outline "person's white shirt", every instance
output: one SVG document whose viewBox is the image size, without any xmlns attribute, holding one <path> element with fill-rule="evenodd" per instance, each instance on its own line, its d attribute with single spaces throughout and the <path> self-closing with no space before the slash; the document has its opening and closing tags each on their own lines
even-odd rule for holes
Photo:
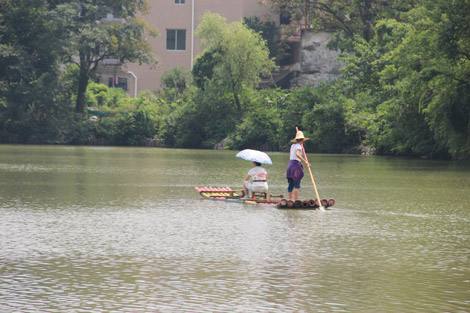
<svg viewBox="0 0 470 313">
<path fill-rule="evenodd" d="M 260 166 L 256 166 L 254 167 L 248 171 L 248 175 L 250 175 L 252 179 L 252 182 L 245 181 L 245 185 L 248 189 L 249 190 L 253 192 L 267 192 L 268 190 L 267 177 L 267 170 Z"/>
<path fill-rule="evenodd" d="M 292 144 L 290 150 L 290 160 L 296 160 L 300 162 L 302 161 L 296 156 L 296 151 L 299 150 L 300 150 L 300 155 L 303 155 L 302 150 L 302 146 L 300 144 L 296 143 L 294 144 Z"/>
</svg>

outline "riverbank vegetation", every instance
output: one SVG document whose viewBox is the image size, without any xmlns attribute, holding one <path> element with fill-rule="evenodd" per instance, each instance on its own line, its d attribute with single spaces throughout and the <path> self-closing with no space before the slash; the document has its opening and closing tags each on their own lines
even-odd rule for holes
<svg viewBox="0 0 470 313">
<path fill-rule="evenodd" d="M 117 145 L 135 145 L 149 139 L 164 140 L 166 146 L 189 148 L 212 148 L 219 143 L 230 149 L 252 148 L 282 150 L 289 146 L 297 125 L 311 140 L 305 143 L 308 151 L 326 153 L 369 153 L 447 158 L 470 158 L 470 6 L 466 0 L 404 0 L 400 1 L 346 0 L 315 1 L 281 0 L 271 2 L 290 18 L 293 25 L 302 21 L 310 29 L 328 29 L 336 33 L 329 46 L 341 51 L 340 61 L 345 62 L 340 79 L 317 87 L 282 89 L 274 87 L 258 89 L 258 82 L 269 77 L 269 73 L 276 68 L 274 57 L 282 58 L 286 51 L 282 40 L 273 45 L 273 38 L 282 38 L 274 26 L 255 19 L 228 24 L 217 14 L 207 14 L 197 30 L 205 50 L 196 60 L 192 73 L 178 67 L 162 75 L 162 89 L 140 93 L 138 98 L 128 98 L 122 90 L 92 83 L 93 66 L 89 63 L 85 75 L 83 64 L 75 62 L 73 55 L 100 56 L 91 43 L 96 39 L 101 45 L 114 47 L 113 53 L 133 61 L 154 62 L 141 40 L 145 30 L 156 33 L 145 24 L 133 19 L 126 36 L 116 37 L 117 29 L 111 29 L 93 40 L 93 28 L 88 29 L 87 45 L 76 46 L 77 32 L 75 27 L 68 29 L 58 14 L 63 11 L 72 17 L 74 8 L 65 0 L 62 7 L 47 1 L 16 1 L 4 0 L 0 15 L 0 134 L 14 134 L 23 142 L 35 140 L 47 143 L 86 144 L 98 139 Z M 147 1 L 122 1 L 119 5 L 126 6 L 131 18 Z M 128 47 L 141 42 L 139 54 L 130 54 Z M 96 14 L 107 12 L 104 3 Z M 79 100 L 84 84 L 87 89 Z M 88 114 L 83 114 L 83 107 L 88 107 Z M 136 36 L 130 45 L 129 36 Z M 88 75 L 87 84 L 82 78 Z"/>
</svg>

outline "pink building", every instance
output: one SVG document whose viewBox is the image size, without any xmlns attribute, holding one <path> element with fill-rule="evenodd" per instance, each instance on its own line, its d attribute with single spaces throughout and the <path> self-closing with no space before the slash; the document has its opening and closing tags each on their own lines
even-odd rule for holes
<svg viewBox="0 0 470 313">
<path fill-rule="evenodd" d="M 148 65 L 128 64 L 121 65 L 111 64 L 103 66 L 100 70 L 99 81 L 110 86 L 120 87 L 126 90 L 129 96 L 133 97 L 143 90 L 153 90 L 161 88 L 160 77 L 162 73 L 175 67 L 181 66 L 191 70 L 195 58 L 200 54 L 199 39 L 193 34 L 203 15 L 207 12 L 217 13 L 226 18 L 228 23 L 242 21 L 244 17 L 258 16 L 261 20 L 268 19 L 279 25 L 279 14 L 273 13 L 269 6 L 261 5 L 258 0 L 150 0 L 151 8 L 150 13 L 143 17 L 161 33 L 157 38 L 148 38 L 159 61 L 157 68 L 152 68 Z"/>
</svg>

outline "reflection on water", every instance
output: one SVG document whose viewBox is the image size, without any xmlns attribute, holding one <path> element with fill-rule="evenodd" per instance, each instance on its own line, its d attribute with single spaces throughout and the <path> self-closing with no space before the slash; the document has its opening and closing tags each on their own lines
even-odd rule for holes
<svg viewBox="0 0 470 313">
<path fill-rule="evenodd" d="M 0 312 L 363 312 L 470 312 L 470 166 L 460 163 L 357 156 L 309 155 L 321 197 L 334 197 L 338 205 L 328 212 L 283 210 L 199 199 L 192 187 L 205 185 L 239 187 L 251 164 L 234 157 L 236 151 L 26 146 L 0 146 Z M 286 184 L 284 176 L 288 155 L 283 153 L 269 153 L 275 165 L 268 167 L 271 193 L 285 193 Z M 307 177 L 302 184 L 301 196 L 313 198 L 313 189 Z"/>
</svg>

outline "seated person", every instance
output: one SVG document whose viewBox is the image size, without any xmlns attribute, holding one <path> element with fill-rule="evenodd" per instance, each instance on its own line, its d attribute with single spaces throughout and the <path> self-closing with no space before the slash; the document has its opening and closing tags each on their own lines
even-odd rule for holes
<svg viewBox="0 0 470 313">
<path fill-rule="evenodd" d="M 243 189 L 245 193 L 245 198 L 250 198 L 249 191 L 254 192 L 267 192 L 268 188 L 267 179 L 268 181 L 267 173 L 266 169 L 262 168 L 260 163 L 256 162 L 253 162 L 253 168 L 248 171 L 248 174 L 245 179 Z M 251 176 L 252 181 L 249 180 Z"/>
</svg>

